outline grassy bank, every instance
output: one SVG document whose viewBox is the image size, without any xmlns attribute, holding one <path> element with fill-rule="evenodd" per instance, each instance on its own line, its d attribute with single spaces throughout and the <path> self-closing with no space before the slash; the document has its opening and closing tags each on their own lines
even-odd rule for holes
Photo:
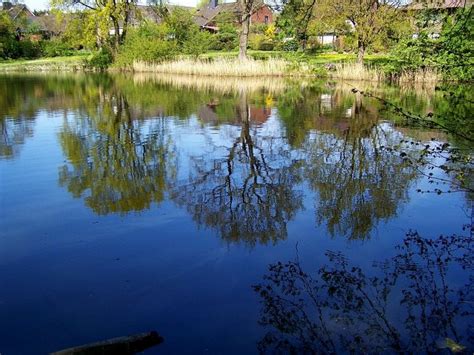
<svg viewBox="0 0 474 355">
<path fill-rule="evenodd" d="M 84 61 L 87 55 L 76 55 L 76 56 L 45 58 L 30 60 L 23 60 L 1 61 L 0 64 L 0 72 L 12 72 L 29 71 L 33 72 L 52 71 L 79 71 L 84 70 Z"/>
<path fill-rule="evenodd" d="M 365 65 L 358 65 L 354 54 L 325 53 L 312 54 L 284 52 L 249 51 L 250 60 L 244 62 L 238 61 L 238 52 L 209 52 L 194 58 L 184 56 L 174 60 L 154 63 L 144 62 L 135 62 L 131 67 L 123 68 L 112 66 L 111 70 L 117 71 L 131 71 L 141 73 L 151 73 L 188 75 L 214 77 L 249 77 L 253 78 L 272 77 L 312 77 L 379 82 L 391 80 L 406 83 L 435 83 L 443 79 L 435 72 L 426 69 L 415 72 L 403 72 L 395 77 L 387 74 L 382 66 L 392 60 L 388 57 L 381 55 L 366 56 Z M 66 57 L 45 58 L 34 60 L 20 60 L 0 62 L 0 72 L 31 72 L 54 71 L 67 72 L 91 70 L 85 64 L 88 54 L 82 54 L 74 56 Z"/>
</svg>

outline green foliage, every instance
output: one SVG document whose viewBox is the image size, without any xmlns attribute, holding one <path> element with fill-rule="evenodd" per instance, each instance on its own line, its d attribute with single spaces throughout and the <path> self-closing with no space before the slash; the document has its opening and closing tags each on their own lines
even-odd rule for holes
<svg viewBox="0 0 474 355">
<path fill-rule="evenodd" d="M 442 18 L 437 14 L 430 16 L 430 12 L 422 15 L 422 19 L 418 19 L 419 30 L 416 38 L 410 38 L 400 41 L 398 45 L 392 50 L 392 55 L 398 60 L 386 69 L 396 74 L 405 71 L 414 71 L 420 68 L 432 68 L 443 74 L 446 79 L 450 79 L 470 81 L 474 80 L 474 21 L 472 15 L 472 8 L 460 10 L 452 16 L 447 14 Z M 433 29 L 433 22 L 442 25 L 441 32 L 437 36 Z M 429 21 L 425 18 L 430 17 Z"/>
<path fill-rule="evenodd" d="M 113 60 L 113 57 L 111 51 L 105 48 L 102 48 L 97 52 L 91 55 L 91 57 L 86 60 L 86 66 L 91 69 L 102 70 L 104 70 L 110 66 Z"/>
<path fill-rule="evenodd" d="M 78 49 L 97 49 L 97 43 L 102 43 L 106 40 L 96 32 L 99 25 L 96 17 L 92 11 L 88 10 L 71 14 L 66 14 L 61 12 L 57 14 L 58 20 L 59 22 L 64 21 L 66 22 L 65 30 L 61 36 L 61 40 L 71 48 Z"/>
<path fill-rule="evenodd" d="M 158 25 L 150 23 L 145 23 L 137 29 L 132 29 L 130 32 L 121 48 L 116 60 L 116 64 L 121 67 L 131 66 L 134 61 L 157 62 L 174 58 L 177 53 L 178 45 L 176 39 L 170 38 L 170 32 L 168 27 L 166 24 Z"/>
<path fill-rule="evenodd" d="M 289 52 L 296 52 L 299 48 L 299 42 L 295 39 L 291 39 L 286 41 L 282 44 L 282 50 Z"/>
<path fill-rule="evenodd" d="M 238 32 L 234 22 L 235 20 L 231 13 L 220 13 L 216 18 L 216 23 L 219 28 L 219 32 L 212 36 L 212 40 L 210 45 L 210 49 L 215 50 L 223 50 L 227 51 L 234 50 L 238 45 Z"/>
<path fill-rule="evenodd" d="M 212 41 L 212 35 L 207 32 L 197 30 L 191 33 L 187 39 L 183 44 L 182 48 L 184 53 L 196 57 L 206 52 L 210 48 Z"/>
<path fill-rule="evenodd" d="M 219 50 L 230 51 L 235 49 L 238 45 L 238 41 L 237 32 L 232 31 L 227 32 L 223 30 L 212 36 L 211 44 L 210 45 L 210 49 L 215 50 Z"/>
<path fill-rule="evenodd" d="M 249 43 L 249 48 L 253 50 L 259 50 L 260 48 L 261 43 L 265 41 L 265 35 L 263 34 L 255 33 L 251 33 L 249 36 L 249 40 L 248 45 Z"/>
<path fill-rule="evenodd" d="M 264 35 L 266 32 L 269 26 L 266 24 L 256 23 L 258 24 L 252 24 L 250 27 L 250 33 L 253 34 L 260 34 Z"/>
<path fill-rule="evenodd" d="M 178 46 L 182 46 L 188 41 L 199 31 L 199 27 L 194 22 L 191 12 L 184 9 L 179 8 L 175 8 L 166 16 L 165 21 L 168 27 L 168 35 L 172 38 L 177 42 Z"/>
<path fill-rule="evenodd" d="M 26 38 L 21 40 L 15 30 L 15 25 L 6 12 L 0 10 L 0 59 L 35 58 L 41 55 L 41 49 L 39 43 L 33 42 Z"/>
<path fill-rule="evenodd" d="M 53 39 L 46 41 L 42 42 L 42 54 L 47 57 L 67 56 L 71 56 L 75 54 L 75 51 L 66 43 L 59 39 Z"/>
</svg>

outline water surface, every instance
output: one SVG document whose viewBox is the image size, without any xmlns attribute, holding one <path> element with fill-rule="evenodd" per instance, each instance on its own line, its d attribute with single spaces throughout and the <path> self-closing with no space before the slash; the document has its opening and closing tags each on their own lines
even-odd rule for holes
<svg viewBox="0 0 474 355">
<path fill-rule="evenodd" d="M 197 79 L 177 77 L 85 75 L 17 75 L 0 77 L 0 209 L 0 353 L 5 354 L 39 354 L 109 338 L 155 330 L 164 336 L 166 342 L 146 353 L 247 353 L 283 351 L 345 351 L 377 352 L 381 349 L 418 351 L 445 349 L 445 338 L 473 350 L 472 308 L 472 258 L 471 235 L 472 197 L 466 190 L 472 175 L 465 175 L 463 189 L 453 174 L 445 174 L 446 169 L 430 169 L 442 158 L 434 157 L 425 165 L 408 164 L 406 155 L 415 162 L 424 146 L 448 143 L 468 156 L 472 145 L 462 139 L 431 128 L 414 127 L 383 102 L 351 91 L 354 87 L 368 89 L 361 83 L 289 82 L 270 80 Z M 471 88 L 406 88 L 373 86 L 370 92 L 417 116 L 434 113 L 450 128 L 462 124 L 465 136 L 473 133 L 472 121 L 465 119 L 472 110 L 472 101 L 458 101 L 454 92 Z M 436 239 L 431 244 L 422 238 Z"/>
</svg>

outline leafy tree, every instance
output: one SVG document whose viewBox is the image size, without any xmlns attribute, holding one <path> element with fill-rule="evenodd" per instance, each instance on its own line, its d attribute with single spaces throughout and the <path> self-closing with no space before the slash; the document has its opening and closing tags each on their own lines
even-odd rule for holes
<svg viewBox="0 0 474 355">
<path fill-rule="evenodd" d="M 346 24 L 350 24 L 350 30 L 346 34 L 352 33 L 356 39 L 357 45 L 357 59 L 359 63 L 362 63 L 367 50 L 378 39 L 387 35 L 387 32 L 393 27 L 396 22 L 400 22 L 403 18 L 403 14 L 399 9 L 401 0 L 337 0 L 333 1 L 325 0 L 314 6 L 314 12 L 315 20 L 324 22 L 339 28 Z"/>
<path fill-rule="evenodd" d="M 192 13 L 188 10 L 177 7 L 173 9 L 169 12 L 165 18 L 165 23 L 168 25 L 169 35 L 177 42 L 178 46 L 183 46 L 185 42 L 189 40 L 195 33 L 199 31 L 199 27 L 194 21 Z"/>
<path fill-rule="evenodd" d="M 134 0 L 52 0 L 52 4 L 53 8 L 64 9 L 69 9 L 73 10 L 78 8 L 90 10 L 90 20 L 95 24 L 97 41 L 101 45 L 105 44 L 103 39 L 107 40 L 112 36 L 114 54 L 118 53 L 120 44 L 125 40 L 133 11 L 137 8 Z M 113 29 L 113 36 L 110 35 L 110 29 Z"/>
<path fill-rule="evenodd" d="M 393 50 L 393 55 L 399 60 L 395 72 L 406 71 L 414 71 L 420 68 L 430 68 L 441 73 L 448 79 L 456 79 L 468 81 L 472 81 L 474 77 L 474 32 L 473 7 L 460 9 L 453 14 L 446 12 L 433 11 L 425 10 L 415 16 L 415 27 L 417 31 L 415 38 L 408 38 L 401 41 Z"/>
<path fill-rule="evenodd" d="M 305 44 L 308 37 L 308 32 L 313 16 L 313 12 L 316 5 L 316 0 L 288 0 L 281 3 L 282 9 L 281 15 L 277 19 L 277 27 L 283 31 L 285 37 L 295 39 L 305 49 Z"/>
<path fill-rule="evenodd" d="M 15 57 L 16 46 L 15 39 L 15 27 L 9 15 L 4 11 L 0 11 L 0 57 L 5 59 L 11 57 Z"/>
<path fill-rule="evenodd" d="M 224 12 L 216 16 L 216 23 L 219 28 L 218 33 L 213 35 L 211 41 L 210 49 L 219 50 L 232 50 L 236 48 L 238 44 L 238 31 L 235 23 L 235 19 L 233 14 L 226 12 Z"/>
<path fill-rule="evenodd" d="M 157 25 L 152 23 L 143 23 L 140 27 L 132 29 L 120 50 L 115 62 L 119 66 L 131 66 L 134 61 L 156 62 L 172 58 L 176 55 L 178 48 L 177 39 L 170 39 L 170 31 L 168 25 L 166 24 Z"/>
</svg>

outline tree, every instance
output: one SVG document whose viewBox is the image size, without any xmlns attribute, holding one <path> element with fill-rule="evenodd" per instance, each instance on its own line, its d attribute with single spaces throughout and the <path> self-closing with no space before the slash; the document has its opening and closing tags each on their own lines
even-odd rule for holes
<svg viewBox="0 0 474 355">
<path fill-rule="evenodd" d="M 286 0 L 280 5 L 276 4 L 276 8 L 282 7 L 282 11 L 277 20 L 278 27 L 284 31 L 286 36 L 295 38 L 301 45 L 304 49 L 308 35 L 308 31 L 313 18 L 313 11 L 316 4 L 316 0 Z"/>
<path fill-rule="evenodd" d="M 394 49 L 392 54 L 398 59 L 396 71 L 410 71 L 414 72 L 420 68 L 425 68 L 433 70 L 450 80 L 472 81 L 474 77 L 473 61 L 474 55 L 474 25 L 473 6 L 461 8 L 453 13 L 446 11 L 427 9 L 419 11 L 413 15 L 414 29 L 417 35 L 400 41 Z"/>
<path fill-rule="evenodd" d="M 265 4 L 260 0 L 238 0 L 237 2 L 239 17 L 239 23 L 241 27 L 239 35 L 239 60 L 248 60 L 247 51 L 250 28 L 251 17 L 253 13 L 254 13 Z"/>
<path fill-rule="evenodd" d="M 108 39 L 113 32 L 113 52 L 117 55 L 120 44 L 125 40 L 133 11 L 136 9 L 136 0 L 52 0 L 52 6 L 56 8 L 69 9 L 74 9 L 79 8 L 91 10 L 91 15 L 95 23 L 97 38 L 98 42 L 102 42 L 101 39 L 104 38 Z"/>
<path fill-rule="evenodd" d="M 315 20 L 325 22 L 330 24 L 334 27 L 340 27 L 345 23 L 350 24 L 352 32 L 357 42 L 357 59 L 358 63 L 362 63 L 367 50 L 377 39 L 386 35 L 396 22 L 400 22 L 404 15 L 399 10 L 401 0 L 323 0 L 313 7 L 313 15 Z"/>
</svg>

